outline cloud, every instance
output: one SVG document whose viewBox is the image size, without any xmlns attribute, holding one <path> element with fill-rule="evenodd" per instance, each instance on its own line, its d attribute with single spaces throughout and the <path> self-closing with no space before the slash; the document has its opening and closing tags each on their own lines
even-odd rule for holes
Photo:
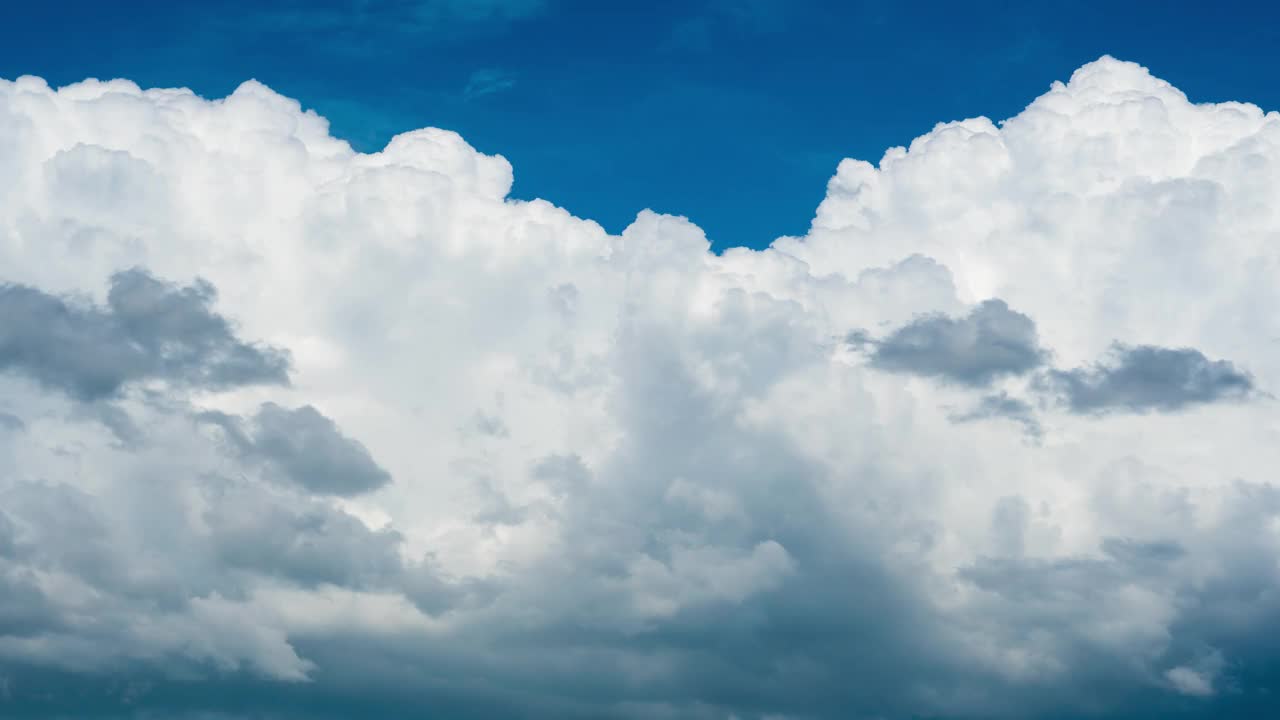
<svg viewBox="0 0 1280 720">
<path fill-rule="evenodd" d="M 542 200 L 511 200 L 512 166 L 437 128 L 410 132 L 367 155 L 330 136 L 326 121 L 256 82 L 212 102 L 181 90 L 143 90 L 123 79 L 51 88 L 35 77 L 0 83 L 0 397 L 10 422 L 0 430 L 0 594 L 0 714 L 15 717 L 327 718 L 392 715 L 409 705 L 450 717 L 888 718 L 1261 717 L 1280 681 L 1270 629 L 1280 622 L 1275 408 L 1257 399 L 1280 382 L 1277 256 L 1280 118 L 1243 103 L 1197 104 L 1141 67 L 1104 57 L 1050 88 L 1013 119 L 947 122 L 875 163 L 842 161 L 806 235 L 715 255 L 693 221 L 645 211 L 619 236 Z"/>
<path fill-rule="evenodd" d="M 939 315 L 922 316 L 876 343 L 871 359 L 873 365 L 884 370 L 934 377 L 970 386 L 984 386 L 1002 376 L 1023 374 L 1041 365 L 1046 354 L 1039 346 L 1034 323 L 1027 316 L 1012 310 L 1001 300 L 985 300 L 964 317 L 955 318 Z"/>
<path fill-rule="evenodd" d="M 236 338 L 229 323 L 210 309 L 217 295 L 206 281 L 182 288 L 167 284 L 136 268 L 112 274 L 106 307 L 76 304 L 21 284 L 0 284 L 0 312 L 8 319 L 0 330 L 0 369 L 19 372 L 50 388 L 57 389 L 86 402 L 117 395 L 128 383 L 156 379 L 187 386 L 214 389 L 261 383 L 287 383 L 288 355 L 279 350 L 247 344 Z"/>
<path fill-rule="evenodd" d="M 1048 383 L 1060 391 L 1071 410 L 1080 413 L 1100 413 L 1119 410 L 1132 412 L 1175 411 L 1190 406 L 1248 397 L 1255 389 L 1252 377 L 1226 360 L 1209 360 L 1200 351 L 1189 348 L 1174 349 L 1149 346 L 1115 345 L 1109 358 L 1089 368 L 1052 372 Z"/>
<path fill-rule="evenodd" d="M 219 413 L 206 413 L 202 416 L 224 430 L 234 449 L 243 459 L 264 461 L 273 471 L 272 476 L 317 494 L 354 495 L 375 490 L 391 481 L 390 475 L 375 462 L 363 444 L 343 434 L 332 420 L 309 405 L 290 410 L 269 401 L 263 404 L 247 424 L 238 418 Z"/>
<path fill-rule="evenodd" d="M 262 503 L 251 489 L 234 483 L 226 483 L 213 494 L 204 515 L 218 561 L 226 567 L 290 579 L 308 587 L 326 584 L 348 587 L 383 586 L 393 581 L 402 570 L 398 550 L 400 537 L 392 531 L 372 531 L 356 518 L 320 503 L 310 502 L 283 504 Z"/>
<path fill-rule="evenodd" d="M 1220 653 L 1210 652 L 1195 660 L 1191 666 L 1178 666 L 1167 671 L 1164 676 L 1178 692 L 1191 697 L 1206 698 L 1215 695 L 1218 691 L 1214 684 L 1223 669 L 1224 661 Z"/>
<path fill-rule="evenodd" d="M 965 412 L 953 414 L 950 418 L 956 422 L 968 422 L 998 418 L 1005 418 L 1022 425 L 1027 434 L 1034 437 L 1039 437 L 1043 431 L 1035 416 L 1035 410 L 1031 404 L 1025 400 L 1011 396 L 1005 390 L 995 394 L 983 396 L 975 406 Z"/>
</svg>

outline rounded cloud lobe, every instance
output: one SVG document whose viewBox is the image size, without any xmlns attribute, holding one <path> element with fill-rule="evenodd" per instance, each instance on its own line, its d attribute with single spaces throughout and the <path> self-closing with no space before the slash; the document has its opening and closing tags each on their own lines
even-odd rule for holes
<svg viewBox="0 0 1280 720">
<path fill-rule="evenodd" d="M 1280 380 L 1280 284 L 1280 117 L 1240 103 L 1198 105 L 1139 66 L 1104 57 L 1057 84 L 1011 120 L 946 122 L 878 163 L 842 162 L 806 236 L 716 255 L 692 222 L 645 211 L 619 237 L 546 202 L 509 200 L 512 167 L 444 130 L 415 130 L 366 156 L 330 136 L 326 121 L 253 81 L 223 100 L 94 80 L 54 90 L 35 77 L 0 84 L 0 598 L 0 714 L 17 717 L 341 717 L 403 714 L 405 706 L 443 717 L 1121 718 L 1259 716 L 1280 684 L 1270 630 L 1280 618 L 1280 492 L 1270 474 L 1280 461 L 1273 391 Z"/>
</svg>

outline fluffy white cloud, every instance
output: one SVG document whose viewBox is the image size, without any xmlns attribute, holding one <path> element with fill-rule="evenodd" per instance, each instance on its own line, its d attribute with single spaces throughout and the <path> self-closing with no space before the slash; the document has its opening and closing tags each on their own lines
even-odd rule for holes
<svg viewBox="0 0 1280 720">
<path fill-rule="evenodd" d="M 619 237 L 543 201 L 510 201 L 512 167 L 444 130 L 412 131 L 367 156 L 330 137 L 325 120 L 252 81 L 220 101 L 113 80 L 52 89 L 35 77 L 0 84 L 0 596 L 0 701 L 15 715 L 262 713 L 284 717 L 379 715 L 409 702 L 451 717 L 899 717 L 1216 716 L 1257 711 L 1280 684 L 1270 630 L 1280 618 L 1280 422 L 1272 394 L 1280 384 L 1280 117 L 1243 103 L 1198 105 L 1139 66 L 1103 57 L 999 125 L 983 118 L 945 124 L 879 162 L 843 161 L 806 236 L 715 255 L 695 224 L 646 211 Z"/>
</svg>

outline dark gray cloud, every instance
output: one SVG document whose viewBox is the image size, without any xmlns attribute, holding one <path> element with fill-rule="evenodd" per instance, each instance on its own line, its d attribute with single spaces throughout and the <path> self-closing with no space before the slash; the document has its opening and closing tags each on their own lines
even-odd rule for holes
<svg viewBox="0 0 1280 720">
<path fill-rule="evenodd" d="M 291 410 L 272 403 L 266 403 L 260 408 L 253 421 L 255 450 L 283 471 L 294 483 L 311 491 L 337 495 L 352 495 L 376 489 L 391 481 L 391 476 L 375 462 L 362 443 L 343 434 L 332 421 L 310 405 Z"/>
<path fill-rule="evenodd" d="M 249 421 L 221 413 L 203 413 L 201 418 L 221 427 L 237 453 L 243 458 L 259 461 L 270 467 L 270 476 L 314 493 L 343 496 L 355 495 L 374 490 L 392 481 L 389 473 L 379 466 L 362 443 L 343 434 L 334 422 L 310 405 L 289 409 L 273 403 L 264 403 Z"/>
<path fill-rule="evenodd" d="M 921 316 L 879 341 L 872 341 L 863 333 L 850 338 L 857 345 L 874 344 L 871 359 L 873 366 L 889 371 L 934 377 L 968 386 L 983 386 L 1002 376 L 1022 374 L 1039 367 L 1048 355 L 1040 346 L 1034 322 L 1027 316 L 1012 310 L 1002 300 L 990 299 L 976 306 L 968 315 L 955 318 L 936 314 Z"/>
<path fill-rule="evenodd" d="M 201 280 L 183 288 L 160 280 L 141 269 L 135 268 L 112 275 L 106 306 L 97 306 L 51 295 L 26 285 L 0 284 L 0 364 L 0 370 L 15 371 L 85 402 L 116 396 L 128 383 L 156 379 L 180 385 L 216 389 L 255 384 L 287 384 L 288 356 L 281 350 L 254 345 L 238 339 L 230 323 L 211 309 L 217 295 L 211 284 Z"/>
<path fill-rule="evenodd" d="M 1176 411 L 1191 406 L 1246 398 L 1255 390 L 1252 376 L 1226 360 L 1211 360 L 1198 350 L 1188 348 L 1172 349 L 1146 345 L 1134 346 L 1115 344 L 1108 358 L 1091 367 L 1051 371 L 1041 383 L 1048 389 L 1059 394 L 1071 412 L 1090 414 L 1123 411 L 1139 413 Z"/>
<path fill-rule="evenodd" d="M 1195 405 L 1248 398 L 1255 390 L 1252 375 L 1226 360 L 1211 360 L 1198 350 L 1115 343 L 1107 358 L 1089 367 L 1069 370 L 1049 369 L 1035 378 L 1035 390 L 1058 398 L 1072 413 L 1099 414 L 1110 412 L 1169 412 Z M 849 334 L 845 341 L 857 350 L 869 352 L 872 366 L 885 370 L 934 377 L 972 387 L 982 387 L 1002 376 L 1025 374 L 1044 365 L 1050 354 L 1040 346 L 1034 321 L 998 300 L 987 300 L 959 319 L 940 315 L 925 315 L 879 340 L 860 329 Z M 1002 392 L 984 397 L 974 409 L 950 416 L 953 421 L 963 422 L 1002 417 L 1021 423 L 1029 434 L 1037 436 L 1042 432 L 1031 404 Z"/>
</svg>

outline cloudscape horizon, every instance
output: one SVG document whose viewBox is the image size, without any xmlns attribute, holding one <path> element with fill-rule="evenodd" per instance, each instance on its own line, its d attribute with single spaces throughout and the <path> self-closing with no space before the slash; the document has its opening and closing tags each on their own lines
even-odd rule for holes
<svg viewBox="0 0 1280 720">
<path fill-rule="evenodd" d="M 0 82 L 0 717 L 203 718 L 1267 718 L 1280 701 L 1280 485 L 1280 314 L 1280 115 L 1245 102 L 1197 103 L 1141 65 L 1104 55 L 1055 83 L 1012 118 L 949 121 L 878 159 L 839 162 L 805 235 L 715 252 L 694 219 L 643 211 L 620 235 L 545 201 L 510 198 L 515 167 L 443 128 L 408 131 L 368 154 L 331 135 L 325 118 L 254 80 L 219 99 L 117 79 L 53 87 L 31 75 Z"/>
</svg>

